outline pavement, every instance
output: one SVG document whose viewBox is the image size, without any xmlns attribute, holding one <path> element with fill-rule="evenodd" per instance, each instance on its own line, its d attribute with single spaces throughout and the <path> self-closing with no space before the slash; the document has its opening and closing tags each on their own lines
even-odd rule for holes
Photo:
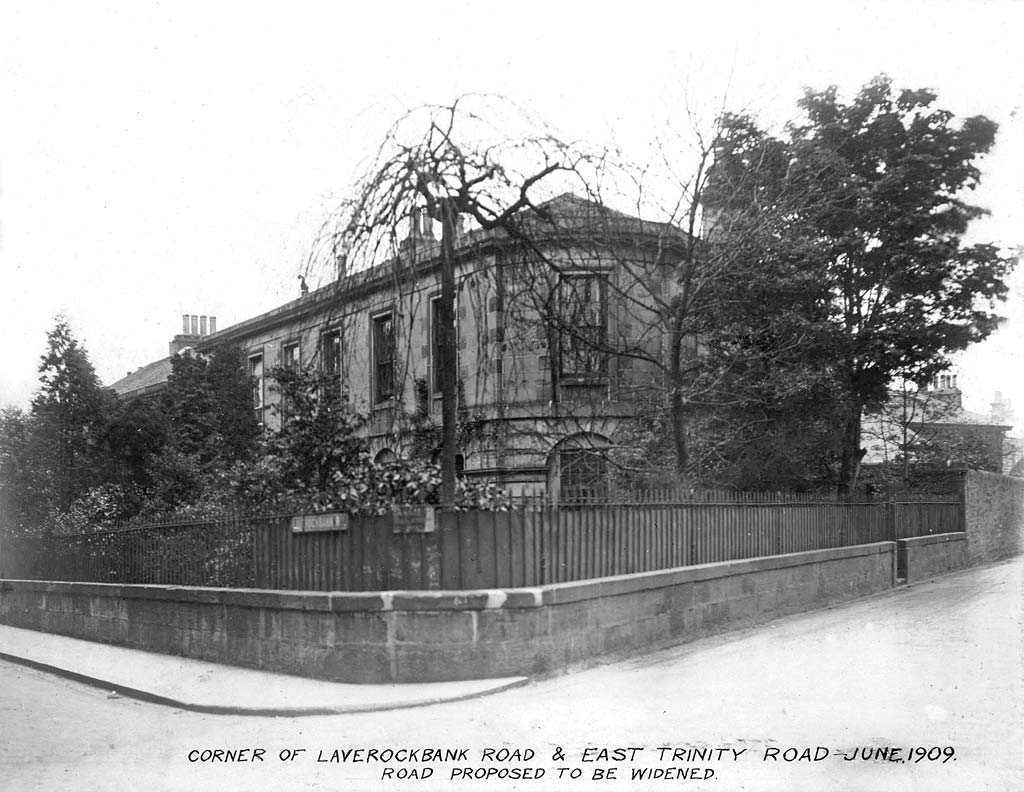
<svg viewBox="0 0 1024 792">
<path fill-rule="evenodd" d="M 237 667 L 105 644 L 0 624 L 0 658 L 109 690 L 113 696 L 124 696 L 197 712 L 218 714 L 289 717 L 382 711 L 462 700 L 490 694 L 526 684 L 529 678 L 517 677 L 435 683 L 345 684 Z"/>
</svg>

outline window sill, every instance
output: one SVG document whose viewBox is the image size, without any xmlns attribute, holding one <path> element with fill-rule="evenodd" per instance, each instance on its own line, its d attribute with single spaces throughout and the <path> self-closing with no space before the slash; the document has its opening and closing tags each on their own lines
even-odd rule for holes
<svg viewBox="0 0 1024 792">
<path fill-rule="evenodd" d="M 560 385 L 586 385 L 590 386 L 597 385 L 605 385 L 609 383 L 610 377 L 606 374 L 559 374 L 558 381 Z"/>
</svg>

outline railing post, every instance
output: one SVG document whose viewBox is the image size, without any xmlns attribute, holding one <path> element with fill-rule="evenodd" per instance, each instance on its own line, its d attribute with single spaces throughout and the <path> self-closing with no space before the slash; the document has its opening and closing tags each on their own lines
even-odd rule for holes
<svg viewBox="0 0 1024 792">
<path fill-rule="evenodd" d="M 959 508 L 960 530 L 966 533 L 967 529 L 967 506 L 969 482 L 969 471 L 965 470 L 959 472 L 959 492 L 958 494 Z"/>
</svg>

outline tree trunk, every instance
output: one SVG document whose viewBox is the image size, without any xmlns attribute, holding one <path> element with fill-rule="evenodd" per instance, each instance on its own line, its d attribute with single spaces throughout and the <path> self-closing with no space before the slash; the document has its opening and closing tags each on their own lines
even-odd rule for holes
<svg viewBox="0 0 1024 792">
<path fill-rule="evenodd" d="M 673 391 L 671 401 L 673 444 L 676 460 L 676 473 L 681 482 L 685 481 L 688 473 L 689 461 L 688 443 L 686 435 L 687 429 L 687 421 L 684 413 L 685 402 L 678 388 Z"/>
<path fill-rule="evenodd" d="M 859 472 L 860 464 L 865 452 L 861 447 L 862 409 L 861 404 L 855 404 L 849 410 L 844 427 L 841 449 L 841 465 L 839 475 L 838 492 L 841 496 L 851 494 L 855 489 Z"/>
<path fill-rule="evenodd" d="M 908 399 L 905 386 L 903 392 L 903 397 L 901 423 L 902 443 L 901 442 L 903 488 L 909 489 L 909 432 Z"/>
<path fill-rule="evenodd" d="M 689 455 L 687 435 L 687 420 L 685 412 L 686 406 L 682 386 L 681 339 L 677 331 L 670 345 L 670 357 L 667 375 L 670 398 L 669 402 L 673 447 L 675 451 L 676 474 L 681 484 L 687 480 L 689 464 Z"/>
<path fill-rule="evenodd" d="M 441 327 L 440 342 L 440 380 L 442 403 L 442 435 L 440 459 L 441 475 L 440 502 L 443 509 L 453 509 L 455 500 L 456 472 L 456 441 L 457 357 L 455 323 L 454 239 L 456 224 L 456 208 L 448 198 L 439 200 L 440 216 L 442 227 L 441 262 L 441 291 L 439 315 Z"/>
</svg>

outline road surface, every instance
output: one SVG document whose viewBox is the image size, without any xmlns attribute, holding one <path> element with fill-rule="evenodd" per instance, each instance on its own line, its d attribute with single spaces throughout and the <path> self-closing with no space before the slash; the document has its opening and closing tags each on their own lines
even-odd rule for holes
<svg viewBox="0 0 1024 792">
<path fill-rule="evenodd" d="M 204 715 L 138 702 L 16 665 L 0 663 L 0 790 L 276 790 L 647 790 L 1024 790 L 1024 628 L 1024 560 L 1014 559 L 841 606 L 618 663 L 558 677 L 489 697 L 398 711 L 290 719 Z M 427 749 L 440 751 L 441 761 L 428 761 Z"/>
</svg>

